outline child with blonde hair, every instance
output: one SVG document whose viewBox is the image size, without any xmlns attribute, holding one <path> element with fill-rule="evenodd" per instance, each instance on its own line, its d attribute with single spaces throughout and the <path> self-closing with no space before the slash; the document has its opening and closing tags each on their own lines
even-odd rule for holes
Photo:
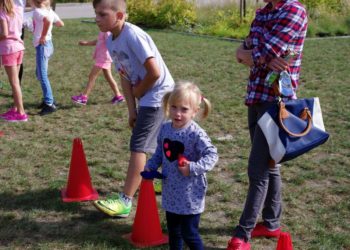
<svg viewBox="0 0 350 250">
<path fill-rule="evenodd" d="M 87 104 L 89 94 L 90 94 L 95 84 L 95 82 L 102 69 L 102 71 L 106 80 L 107 80 L 114 94 L 113 98 L 111 100 L 111 104 L 116 104 L 124 101 L 124 97 L 121 94 L 117 85 L 117 84 L 112 75 L 111 69 L 112 59 L 110 56 L 106 46 L 106 40 L 110 34 L 110 32 L 99 32 L 98 39 L 91 41 L 79 41 L 79 45 L 84 46 L 95 46 L 95 50 L 93 56 L 95 63 L 92 68 L 90 72 L 87 86 L 81 94 L 76 96 L 72 96 L 71 98 L 74 103 L 85 105 Z"/>
<path fill-rule="evenodd" d="M 23 7 L 14 4 L 13 0 L 0 0 L 0 51 L 1 63 L 4 67 L 10 83 L 12 90 L 14 102 L 14 106 L 5 113 L 1 114 L 0 117 L 1 118 L 9 122 L 24 122 L 28 120 L 28 117 L 24 110 L 22 98 L 22 93 L 18 74 L 20 65 L 22 64 L 24 52 L 24 44 L 21 38 L 21 34 L 23 19 Z"/>
<path fill-rule="evenodd" d="M 50 0 L 33 0 L 34 9 L 33 16 L 33 24 L 34 28 L 33 35 L 33 44 L 36 50 L 36 75 L 41 84 L 43 95 L 43 100 L 39 108 L 41 108 L 40 115 L 46 115 L 56 111 L 57 109 L 53 95 L 51 86 L 50 82 L 48 78 L 48 63 L 53 53 L 54 49 L 52 41 L 52 30 L 53 24 L 58 27 L 64 26 L 63 22 L 54 11 L 50 8 Z"/>
<path fill-rule="evenodd" d="M 212 145 L 211 141 L 206 132 L 193 120 L 200 112 L 200 106 L 204 107 L 201 117 L 206 119 L 211 109 L 210 101 L 204 97 L 198 87 L 194 83 L 186 82 L 175 85 L 175 90 L 166 94 L 163 99 L 163 109 L 166 115 L 170 120 L 162 125 L 157 140 L 157 147 L 155 152 L 147 162 L 145 167 L 145 171 L 140 174 L 144 177 L 155 171 L 162 165 L 162 206 L 166 213 L 166 217 L 169 236 L 169 249 L 182 249 L 183 240 L 190 249 L 203 249 L 203 244 L 198 231 L 201 213 L 204 211 L 205 203 L 205 197 L 208 185 L 206 177 L 206 172 L 211 171 L 218 160 L 218 156 L 216 147 Z"/>
</svg>

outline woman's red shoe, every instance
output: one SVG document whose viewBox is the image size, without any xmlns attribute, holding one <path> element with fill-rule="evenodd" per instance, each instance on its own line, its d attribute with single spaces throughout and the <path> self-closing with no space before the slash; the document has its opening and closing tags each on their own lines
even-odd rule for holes
<svg viewBox="0 0 350 250">
<path fill-rule="evenodd" d="M 280 236 L 281 232 L 281 228 L 280 228 L 273 230 L 268 229 L 263 223 L 258 223 L 253 230 L 251 234 L 251 236 L 252 238 L 257 237 L 264 237 L 273 238 L 277 238 Z"/>
<path fill-rule="evenodd" d="M 237 237 L 232 237 L 230 241 L 228 243 L 227 249 L 225 250 L 250 250 L 251 248 L 251 246 L 249 242 L 244 241 L 244 240 Z"/>
</svg>

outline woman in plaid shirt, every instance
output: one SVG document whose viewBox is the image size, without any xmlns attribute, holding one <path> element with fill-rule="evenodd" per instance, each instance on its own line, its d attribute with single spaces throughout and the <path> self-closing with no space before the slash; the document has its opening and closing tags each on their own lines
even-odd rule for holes
<svg viewBox="0 0 350 250">
<path fill-rule="evenodd" d="M 281 200 L 281 185 L 280 166 L 268 167 L 271 159 L 266 140 L 257 122 L 267 109 L 276 103 L 277 99 L 274 90 L 267 80 L 270 71 L 280 72 L 286 70 L 291 78 L 293 94 L 290 98 L 295 100 L 299 77 L 303 45 L 307 28 L 307 16 L 304 6 L 296 0 L 263 0 L 268 4 L 263 8 L 257 10 L 255 18 L 252 22 L 249 35 L 242 45 L 236 50 L 236 57 L 238 62 L 250 67 L 250 72 L 245 103 L 248 107 L 248 123 L 252 145 L 248 163 L 249 188 L 244 209 L 238 225 L 235 229 L 233 237 L 229 242 L 227 249 L 232 250 L 250 250 L 250 237 L 279 237 L 280 232 Z M 287 62 L 285 58 L 291 51 L 297 54 Z M 261 209 L 263 222 L 256 224 L 259 213 Z"/>
</svg>

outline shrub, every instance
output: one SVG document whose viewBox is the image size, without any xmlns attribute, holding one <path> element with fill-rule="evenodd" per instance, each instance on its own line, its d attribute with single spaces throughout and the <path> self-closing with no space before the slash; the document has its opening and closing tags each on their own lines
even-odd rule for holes
<svg viewBox="0 0 350 250">
<path fill-rule="evenodd" d="M 57 3 L 73 3 L 71 2 L 76 3 L 85 3 L 92 2 L 92 0 L 52 0 L 52 3 L 56 4 Z"/>
<path fill-rule="evenodd" d="M 194 2 L 185 0 L 161 0 L 157 1 L 151 0 L 128 0 L 128 7 L 129 19 L 132 23 L 146 27 L 161 28 L 168 28 L 172 26 L 183 27 L 191 26 L 196 22 L 195 6 Z"/>
<path fill-rule="evenodd" d="M 308 35 L 309 37 L 318 36 L 322 37 L 325 36 L 334 36 L 349 35 L 350 33 L 350 21 L 349 23 L 350 18 L 342 15 L 333 16 L 332 14 L 324 12 L 318 14 L 320 15 L 316 18 L 310 18 L 309 23 L 308 31 Z"/>
<path fill-rule="evenodd" d="M 148 27 L 155 27 L 156 25 L 156 21 L 157 9 L 156 5 L 153 0 L 129 0 L 128 2 L 127 0 L 128 7 L 127 5 L 128 11 L 128 18 L 132 23 L 143 26 Z"/>
<path fill-rule="evenodd" d="M 301 1 L 306 7 L 312 18 L 316 12 L 316 16 L 319 10 L 326 10 L 329 12 L 346 14 L 349 10 L 349 5 L 348 0 L 301 0 Z"/>
<path fill-rule="evenodd" d="M 246 17 L 241 21 L 238 6 L 234 4 L 230 4 L 223 7 L 222 6 L 214 7 L 205 7 L 198 10 L 198 24 L 195 28 L 195 32 L 223 37 L 239 38 L 243 38 L 247 35 L 249 30 L 250 24 L 254 16 L 255 10 L 256 9 L 250 8 L 247 9 Z"/>
<path fill-rule="evenodd" d="M 241 21 L 238 4 L 227 1 L 226 5 L 213 5 L 197 8 L 194 0 L 127 0 L 128 5 L 129 21 L 137 25 L 149 28 L 173 28 L 184 31 L 188 31 L 201 34 L 237 38 L 244 38 L 248 33 L 250 23 L 254 17 L 256 8 L 265 5 L 261 0 L 247 6 L 247 12 L 245 17 Z M 350 0 L 299 0 L 306 6 L 309 18 L 308 36 L 350 35 Z M 92 0 L 52 0 L 57 3 L 70 2 L 86 2 Z"/>
<path fill-rule="evenodd" d="M 200 8 L 198 11 L 198 24 L 196 25 L 195 32 L 202 34 L 206 34 L 236 38 L 244 38 L 248 33 L 250 23 L 254 17 L 257 5 L 252 5 L 248 6 L 246 16 L 241 22 L 239 12 L 239 6 L 235 4 L 229 4 L 225 6 L 209 7 Z M 350 34 L 350 4 L 348 0 L 301 0 L 307 9 L 309 20 L 308 37 L 318 36 L 323 36 L 346 35 Z"/>
<path fill-rule="evenodd" d="M 320 0 L 317 6 L 313 7 L 312 9 L 308 9 L 309 19 L 308 36 L 329 36 L 350 35 L 350 25 L 349 20 L 350 18 L 349 13 L 350 7 L 349 9 L 349 4 L 345 4 L 342 0 Z M 336 12 L 331 2 L 339 2 L 339 7 L 343 10 Z M 333 10 L 329 9 L 333 7 Z"/>
<path fill-rule="evenodd" d="M 164 27 L 175 26 L 184 27 L 193 26 L 196 21 L 195 5 L 194 2 L 183 0 L 163 0 L 159 2 L 158 9 L 158 14 L 157 18 L 160 25 Z"/>
</svg>

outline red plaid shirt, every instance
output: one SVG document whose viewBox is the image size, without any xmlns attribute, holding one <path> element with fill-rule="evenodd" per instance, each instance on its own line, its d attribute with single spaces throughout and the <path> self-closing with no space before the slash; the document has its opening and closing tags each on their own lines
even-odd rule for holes
<svg viewBox="0 0 350 250">
<path fill-rule="evenodd" d="M 249 36 L 251 43 L 252 54 L 254 65 L 251 69 L 247 88 L 246 105 L 250 105 L 261 102 L 274 101 L 276 98 L 273 90 L 265 81 L 267 74 L 271 71 L 266 66 L 273 58 L 280 57 L 284 57 L 290 50 L 299 54 L 290 60 L 289 72 L 291 76 L 292 83 L 294 91 L 294 98 L 296 98 L 295 92 L 298 86 L 299 75 L 302 55 L 302 51 L 307 29 L 307 15 L 304 7 L 296 0 L 281 0 L 273 9 L 271 3 L 267 4 L 264 8 L 257 10 L 255 18 L 251 25 Z"/>
</svg>

